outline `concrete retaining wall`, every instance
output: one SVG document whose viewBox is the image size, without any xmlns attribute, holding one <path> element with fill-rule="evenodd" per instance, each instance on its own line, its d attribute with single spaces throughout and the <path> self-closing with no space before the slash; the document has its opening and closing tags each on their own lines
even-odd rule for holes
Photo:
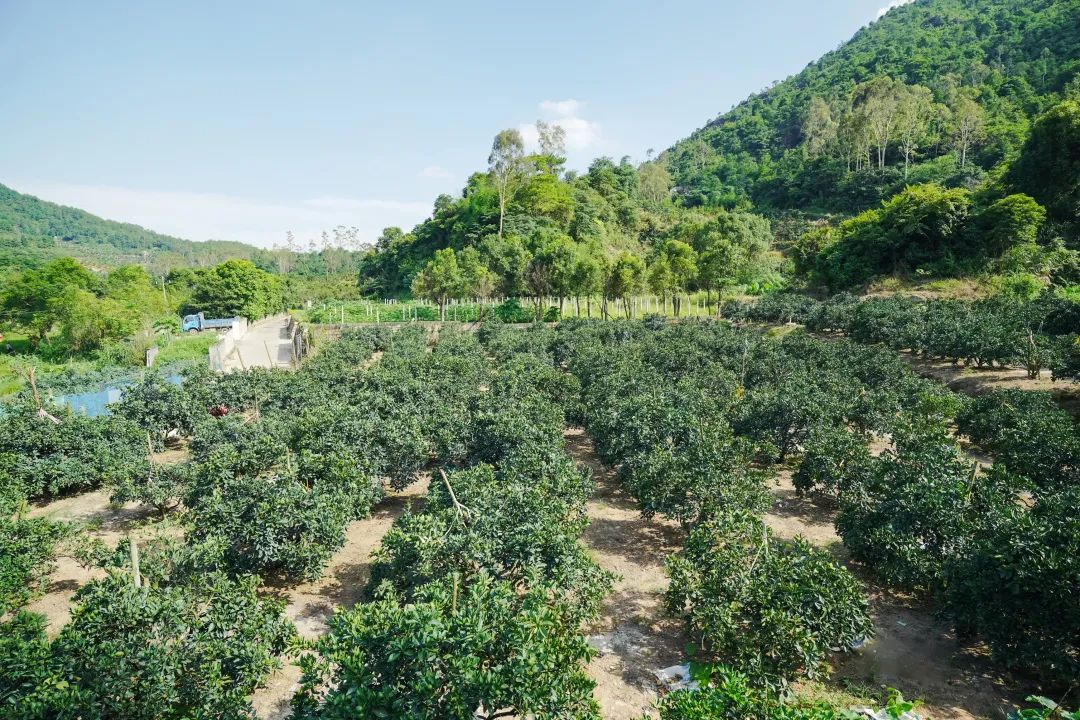
<svg viewBox="0 0 1080 720">
<path fill-rule="evenodd" d="M 246 318 L 235 318 L 229 330 L 222 334 L 217 342 L 208 349 L 208 360 L 210 369 L 219 372 L 224 372 L 226 359 L 236 350 L 236 342 L 246 334 L 248 327 L 248 322 Z"/>
</svg>

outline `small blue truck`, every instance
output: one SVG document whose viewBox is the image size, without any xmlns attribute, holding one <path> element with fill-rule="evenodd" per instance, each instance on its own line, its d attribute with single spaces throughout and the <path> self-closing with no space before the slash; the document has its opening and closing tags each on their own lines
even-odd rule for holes
<svg viewBox="0 0 1080 720">
<path fill-rule="evenodd" d="M 206 319 L 201 311 L 200 313 L 183 316 L 182 329 L 183 332 L 199 332 L 203 330 L 214 329 L 221 330 L 230 328 L 236 318 Z"/>
</svg>

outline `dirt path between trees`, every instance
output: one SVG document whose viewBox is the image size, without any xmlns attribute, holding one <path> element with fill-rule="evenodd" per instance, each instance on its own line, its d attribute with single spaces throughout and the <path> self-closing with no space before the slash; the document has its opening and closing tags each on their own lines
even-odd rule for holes
<svg viewBox="0 0 1080 720">
<path fill-rule="evenodd" d="M 578 463 L 590 469 L 597 483 L 597 490 L 586 506 L 590 523 L 581 539 L 600 566 L 621 576 L 604 604 L 598 622 L 586 629 L 591 644 L 600 652 L 589 664 L 588 673 L 597 683 L 595 694 L 605 720 L 629 720 L 649 711 L 657 695 L 654 671 L 684 662 L 685 637 L 681 622 L 666 615 L 663 606 L 663 594 L 668 581 L 664 571 L 664 558 L 681 548 L 682 536 L 677 524 L 660 520 L 644 521 L 636 503 L 622 492 L 614 478 L 614 472 L 599 460 L 591 440 L 582 428 L 570 428 L 565 434 L 567 452 Z"/>
<path fill-rule="evenodd" d="M 933 360 L 918 357 L 909 352 L 901 352 L 901 358 L 920 376 L 937 380 L 955 392 L 972 396 L 978 396 L 994 391 L 1007 389 L 1048 392 L 1056 403 L 1075 418 L 1080 419 L 1080 383 L 1068 380 L 1053 381 L 1050 370 L 1043 370 L 1037 378 L 1029 378 L 1024 368 L 983 368 L 959 365 L 955 365 L 947 361 Z"/>
<path fill-rule="evenodd" d="M 415 508 L 428 491 L 428 479 L 422 479 L 402 492 L 389 494 L 372 512 L 370 516 L 351 524 L 346 530 L 346 545 L 333 555 L 321 578 L 317 581 L 280 589 L 269 588 L 270 593 L 286 600 L 285 614 L 295 624 L 300 635 L 312 641 L 327 631 L 329 621 L 336 607 L 349 608 L 361 600 L 371 572 L 371 556 L 394 521 L 412 504 Z M 290 715 L 290 702 L 301 678 L 300 668 L 283 657 L 283 667 L 268 678 L 263 687 L 257 689 L 251 700 L 259 720 L 282 720 Z"/>
<path fill-rule="evenodd" d="M 151 523 L 159 517 L 154 509 L 132 502 L 118 505 L 110 502 L 111 491 L 105 487 L 97 490 L 31 505 L 27 513 L 28 518 L 41 517 L 66 522 L 86 528 L 90 537 L 102 540 L 109 548 L 115 548 L 127 533 L 134 532 L 137 537 L 152 534 Z M 60 556 L 53 562 L 53 568 L 45 584 L 43 594 L 27 605 L 26 610 L 44 615 L 47 620 L 47 635 L 54 638 L 71 617 L 72 597 L 80 587 L 93 579 L 105 577 L 106 571 L 96 567 L 85 568 L 72 557 Z M 155 464 L 173 464 L 183 461 L 188 455 L 185 445 L 176 445 L 152 456 Z"/>
<path fill-rule="evenodd" d="M 900 350 L 898 355 L 914 372 L 922 377 L 939 381 L 954 392 L 971 396 L 977 396 L 998 390 L 1014 389 L 1049 392 L 1058 405 L 1080 419 L 1080 383 L 1067 380 L 1054 381 L 1050 370 L 1043 370 L 1037 378 L 1029 378 L 1025 369 L 1018 367 L 986 367 L 968 366 L 948 361 L 923 358 L 909 350 Z M 812 337 L 827 341 L 836 341 L 846 337 L 842 332 L 808 332 Z M 793 329 L 802 325 L 791 324 L 767 326 L 775 328 Z"/>
<path fill-rule="evenodd" d="M 1008 685 L 988 660 L 985 646 L 959 643 L 949 625 L 933 616 L 932 610 L 919 600 L 876 584 L 862 566 L 852 562 L 833 526 L 836 508 L 829 500 L 816 496 L 800 497 L 792 486 L 790 470 L 782 470 L 772 488 L 774 504 L 764 519 L 778 537 L 790 539 L 800 534 L 814 545 L 830 550 L 838 561 L 848 566 L 865 581 L 876 637 L 859 651 L 836 658 L 834 677 L 825 684 L 839 688 L 866 689 L 855 694 L 879 695 L 887 686 L 897 688 L 908 698 L 919 698 L 925 702 L 918 713 L 934 720 L 998 720 L 1023 699 L 1024 693 Z"/>
<path fill-rule="evenodd" d="M 127 533 L 157 516 L 157 511 L 134 502 L 114 506 L 109 500 L 111 490 L 99 489 L 78 495 L 57 499 L 48 503 L 31 506 L 26 516 L 31 518 L 42 517 L 86 527 L 90 536 L 101 540 L 114 549 Z M 54 638 L 71 617 L 72 597 L 81 586 L 93 579 L 104 577 L 107 573 L 99 568 L 82 566 L 72 557 L 60 556 L 55 561 L 44 588 L 44 593 L 26 606 L 26 610 L 44 615 L 47 620 L 47 635 Z"/>
</svg>

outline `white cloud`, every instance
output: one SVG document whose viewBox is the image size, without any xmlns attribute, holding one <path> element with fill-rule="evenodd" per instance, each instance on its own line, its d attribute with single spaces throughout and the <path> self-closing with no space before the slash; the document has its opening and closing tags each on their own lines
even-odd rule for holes
<svg viewBox="0 0 1080 720">
<path fill-rule="evenodd" d="M 269 247 L 284 240 L 286 232 L 291 230 L 300 242 L 319 237 L 322 231 L 340 225 L 357 226 L 362 240 L 374 243 L 385 226 L 397 225 L 407 230 L 427 216 L 431 209 L 430 203 L 379 199 L 324 196 L 297 202 L 278 202 L 220 194 L 147 190 L 110 186 L 79 185 L 47 182 L 11 182 L 14 189 L 54 202 L 79 208 L 108 219 L 134 223 L 159 232 L 193 240 L 235 240 L 263 247 Z"/>
<path fill-rule="evenodd" d="M 545 100 L 540 103 L 540 109 L 546 113 L 557 116 L 575 116 L 582 107 L 582 104 L 578 100 L 569 99 L 558 101 Z"/>
<path fill-rule="evenodd" d="M 876 16 L 878 19 L 882 17 L 891 10 L 898 7 L 909 4 L 915 0 L 892 0 L 888 5 L 879 9 Z"/>
<path fill-rule="evenodd" d="M 440 179 L 450 178 L 451 174 L 448 170 L 438 165 L 429 165 L 420 171 L 420 176 L 425 178 Z"/>
<path fill-rule="evenodd" d="M 600 124 L 580 117 L 585 105 L 576 100 L 569 99 L 557 101 L 545 100 L 539 104 L 543 120 L 559 126 L 565 130 L 567 149 L 571 151 L 583 150 L 595 145 L 601 139 L 601 129 Z M 538 142 L 538 132 L 534 123 L 520 125 L 519 130 L 528 146 L 535 147 Z"/>
</svg>

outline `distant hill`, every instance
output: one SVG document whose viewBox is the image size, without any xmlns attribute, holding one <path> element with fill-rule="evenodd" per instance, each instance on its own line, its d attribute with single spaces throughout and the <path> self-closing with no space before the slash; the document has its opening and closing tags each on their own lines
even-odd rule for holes
<svg viewBox="0 0 1080 720">
<path fill-rule="evenodd" d="M 133 224 L 106 220 L 82 210 L 45 201 L 0 185 L 0 271 L 32 267 L 58 256 L 74 257 L 91 268 L 108 268 L 126 264 L 140 264 L 157 273 L 176 267 L 205 267 L 230 259 L 249 259 L 268 270 L 275 266 L 271 252 L 242 243 L 227 241 L 195 242 L 158 233 Z"/>
<path fill-rule="evenodd" d="M 764 211 L 804 210 L 820 213 L 851 213 L 872 207 L 910 183 L 928 182 L 971 187 L 1017 156 L 1034 119 L 1068 95 L 1080 93 L 1080 0 L 920 0 L 894 9 L 797 74 L 750 98 L 707 124 L 659 156 L 675 179 L 677 196 L 688 206 L 753 206 Z M 925 99 L 912 150 L 905 159 L 898 127 L 875 122 L 874 114 L 896 110 L 888 102 L 898 94 Z M 888 138 L 879 166 L 879 136 Z"/>
</svg>

